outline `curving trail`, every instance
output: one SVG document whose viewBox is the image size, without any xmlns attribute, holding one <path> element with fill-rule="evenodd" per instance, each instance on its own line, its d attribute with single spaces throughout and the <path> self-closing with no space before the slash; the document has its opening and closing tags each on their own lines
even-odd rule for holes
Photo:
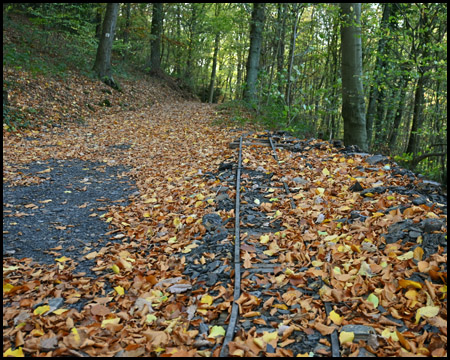
<svg viewBox="0 0 450 360">
<path fill-rule="evenodd" d="M 75 356 L 153 356 L 160 355 L 193 356 L 235 356 L 358 355 L 397 356 L 406 354 L 437 354 L 446 347 L 446 229 L 446 202 L 440 193 L 386 159 L 373 159 L 369 155 L 340 149 L 320 140 L 300 140 L 276 133 L 276 160 L 269 143 L 260 145 L 266 133 L 252 133 L 247 137 L 258 144 L 244 146 L 241 157 L 228 145 L 245 131 L 218 124 L 215 106 L 169 99 L 138 110 L 121 111 L 89 118 L 84 125 L 74 124 L 15 135 L 3 132 L 3 173 L 5 186 L 17 187 L 49 182 L 55 170 L 50 168 L 43 176 L 25 176 L 30 163 L 54 159 L 102 163 L 105 167 L 124 166 L 122 175 L 134 181 L 137 190 L 127 197 L 127 203 L 97 204 L 89 221 L 107 223 L 109 240 L 98 246 L 80 246 L 67 255 L 63 246 L 47 250 L 55 259 L 54 265 L 44 265 L 36 258 L 18 258 L 4 254 L 3 339 L 4 351 L 21 351 L 26 355 Z M 239 310 L 235 331 L 227 334 L 232 306 Z M 89 274 L 76 272 L 77 263 L 89 259 Z M 241 272 L 239 295 L 235 292 L 234 279 L 237 263 Z M 37 213 L 29 221 L 39 221 Z M 12 211 L 9 221 L 18 214 Z"/>
</svg>

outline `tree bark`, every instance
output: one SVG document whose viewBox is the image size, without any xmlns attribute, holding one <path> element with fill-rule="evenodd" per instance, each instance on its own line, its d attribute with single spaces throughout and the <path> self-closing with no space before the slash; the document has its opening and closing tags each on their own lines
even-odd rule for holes
<svg viewBox="0 0 450 360">
<path fill-rule="evenodd" d="M 214 48 L 213 61 L 211 74 L 208 100 L 209 98 L 209 103 L 213 103 L 214 92 L 214 88 L 216 75 L 216 71 L 218 54 L 220 41 L 220 33 L 217 29 L 217 32 L 215 36 Z M 220 14 L 220 3 L 216 3 L 215 13 L 215 17 L 218 18 Z"/>
<path fill-rule="evenodd" d="M 119 3 L 108 3 L 107 6 L 102 28 L 102 33 L 97 52 L 96 58 L 93 69 L 102 81 L 115 89 L 119 89 L 118 85 L 112 77 L 111 62 L 111 55 L 115 29 L 119 7 Z"/>
<path fill-rule="evenodd" d="M 161 41 L 163 21 L 163 3 L 153 3 L 152 22 L 151 28 L 151 32 L 152 38 L 150 43 L 151 51 L 150 60 L 147 67 L 150 69 L 150 75 L 159 75 L 161 71 Z"/>
<path fill-rule="evenodd" d="M 342 58 L 342 93 L 343 99 L 342 110 L 342 114 L 344 122 L 344 142 L 346 146 L 351 145 L 356 145 L 366 152 L 368 150 L 367 141 L 364 94 L 362 80 L 362 56 L 361 33 L 360 21 L 361 7 L 361 3 L 340 3 L 342 14 L 341 36 Z"/>
<path fill-rule="evenodd" d="M 220 35 L 218 32 L 215 37 L 215 42 L 213 60 L 211 76 L 210 80 L 209 93 L 209 103 L 212 103 L 213 101 L 214 89 L 216 74 L 217 61 L 219 48 Z"/>
<path fill-rule="evenodd" d="M 377 111 L 378 98 L 379 94 L 379 85 L 380 85 L 386 63 L 384 57 L 387 40 L 386 35 L 382 34 L 378 43 L 377 55 L 374 72 L 373 83 L 370 88 L 369 104 L 368 105 L 366 118 L 367 138 L 368 146 L 371 147 L 374 120 L 377 113 L 380 117 L 381 111 Z M 383 32 L 388 27 L 392 4 L 385 3 L 382 18 L 380 26 Z M 381 124 L 381 119 L 377 119 L 377 124 Z"/>
<path fill-rule="evenodd" d="M 257 100 L 256 91 L 256 86 L 257 80 L 262 42 L 262 34 L 264 26 L 265 14 L 264 15 L 265 3 L 254 3 L 253 6 L 250 34 L 250 45 L 249 54 L 247 62 L 247 66 L 246 87 L 244 93 L 244 100 L 254 104 Z"/>
</svg>

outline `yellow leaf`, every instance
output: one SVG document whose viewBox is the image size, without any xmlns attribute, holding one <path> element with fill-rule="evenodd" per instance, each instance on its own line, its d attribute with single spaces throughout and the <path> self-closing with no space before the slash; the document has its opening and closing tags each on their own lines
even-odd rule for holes
<svg viewBox="0 0 450 360">
<path fill-rule="evenodd" d="M 352 342 L 354 339 L 354 332 L 350 332 L 342 331 L 339 335 L 339 339 L 341 344 L 347 343 L 348 342 Z"/>
<path fill-rule="evenodd" d="M 244 355 L 244 350 L 240 349 L 236 349 L 236 351 L 235 349 L 231 355 L 234 356 L 239 357 L 243 357 Z"/>
<path fill-rule="evenodd" d="M 406 288 L 410 286 L 420 289 L 422 288 L 422 284 L 418 282 L 410 280 L 399 279 L 398 283 L 401 288 Z"/>
<path fill-rule="evenodd" d="M 116 286 L 118 287 L 114 287 L 114 288 L 119 295 L 124 295 L 124 288 L 120 286 Z"/>
<path fill-rule="evenodd" d="M 373 304 L 375 309 L 378 307 L 379 301 L 378 297 L 374 294 L 372 293 L 368 296 L 367 300 Z"/>
<path fill-rule="evenodd" d="M 288 308 L 286 304 L 274 304 L 273 307 L 276 308 L 284 310 L 287 310 Z"/>
<path fill-rule="evenodd" d="M 382 332 L 381 336 L 387 339 L 391 338 L 391 339 L 395 341 L 399 341 L 399 339 L 396 333 L 397 332 L 392 332 L 388 329 L 387 328 Z"/>
<path fill-rule="evenodd" d="M 106 221 L 108 223 L 112 221 L 113 219 L 113 217 L 108 217 Z"/>
<path fill-rule="evenodd" d="M 414 323 L 418 324 L 421 316 L 430 318 L 438 315 L 440 309 L 439 306 L 426 306 L 421 308 L 420 307 L 417 311 L 416 316 L 416 322 Z"/>
<path fill-rule="evenodd" d="M 316 192 L 317 195 L 320 195 L 324 194 L 325 189 L 320 187 L 318 187 L 315 192 Z"/>
<path fill-rule="evenodd" d="M 285 273 L 287 275 L 291 275 L 295 274 L 295 272 L 288 268 L 286 268 Z"/>
<path fill-rule="evenodd" d="M 422 260 L 424 253 L 423 249 L 419 246 L 415 248 L 413 252 L 413 256 L 415 260 L 420 261 Z"/>
<path fill-rule="evenodd" d="M 330 175 L 329 170 L 326 168 L 325 167 L 322 171 L 322 174 L 326 176 Z"/>
<path fill-rule="evenodd" d="M 414 255 L 413 251 L 409 251 L 404 254 L 400 256 L 397 256 L 397 259 L 402 260 L 408 260 L 413 258 L 414 256 Z"/>
<path fill-rule="evenodd" d="M 152 216 L 151 215 L 148 211 L 143 213 L 143 217 L 147 218 Z"/>
<path fill-rule="evenodd" d="M 74 338 L 74 339 L 77 343 L 80 342 L 81 339 L 77 329 L 75 327 L 71 329 L 71 332 Z"/>
<path fill-rule="evenodd" d="M 8 283 L 4 283 L 3 286 L 3 292 L 6 293 L 10 292 L 14 287 L 14 286 Z"/>
<path fill-rule="evenodd" d="M 186 224 L 189 224 L 193 222 L 194 220 L 195 219 L 191 216 L 188 216 L 186 219 Z"/>
<path fill-rule="evenodd" d="M 114 318 L 110 319 L 106 319 L 102 321 L 101 328 L 106 328 L 104 327 L 108 324 L 119 324 L 120 322 L 120 318 Z"/>
<path fill-rule="evenodd" d="M 418 294 L 416 290 L 412 289 L 408 290 L 405 294 L 405 297 L 411 300 L 417 300 L 417 298 Z"/>
<path fill-rule="evenodd" d="M 209 338 L 215 338 L 219 336 L 224 336 L 225 334 L 225 329 L 223 327 L 219 326 L 213 326 L 210 331 Z"/>
<path fill-rule="evenodd" d="M 270 238 L 269 235 L 262 235 L 260 238 L 260 242 L 261 244 L 265 244 L 269 242 Z"/>
<path fill-rule="evenodd" d="M 156 320 L 157 320 L 156 316 L 155 316 L 152 314 L 147 314 L 146 318 L 146 322 L 149 324 Z"/>
<path fill-rule="evenodd" d="M 177 237 L 175 236 L 170 238 L 169 237 L 168 243 L 171 244 L 175 243 L 177 241 Z"/>
<path fill-rule="evenodd" d="M 115 274 L 119 274 L 120 272 L 120 268 L 115 264 L 113 264 L 111 268 L 112 270 Z"/>
<path fill-rule="evenodd" d="M 40 306 L 36 308 L 33 312 L 35 315 L 41 315 L 50 310 L 50 306 L 46 305 L 43 306 Z"/>
<path fill-rule="evenodd" d="M 263 342 L 262 338 L 253 338 L 253 342 L 261 349 L 264 349 L 264 344 L 265 346 L 264 340 Z"/>
<path fill-rule="evenodd" d="M 204 200 L 204 198 L 205 198 L 203 194 L 197 194 L 197 196 L 196 196 L 198 200 Z"/>
<path fill-rule="evenodd" d="M 53 313 L 57 315 L 60 315 L 65 312 L 69 310 L 67 309 L 56 309 L 58 310 L 54 310 Z"/>
<path fill-rule="evenodd" d="M 248 160 L 247 158 L 243 160 L 243 163 L 247 164 L 249 162 L 249 158 Z"/>
<path fill-rule="evenodd" d="M 343 321 L 344 317 L 342 317 L 333 310 L 332 310 L 329 315 L 330 320 L 335 324 L 337 325 L 341 325 Z"/>
<path fill-rule="evenodd" d="M 271 332 L 265 331 L 264 330 L 262 339 L 263 337 L 264 342 L 268 343 L 273 340 L 277 340 L 278 338 L 278 332 L 276 331 Z"/>
<path fill-rule="evenodd" d="M 210 305 L 213 303 L 213 299 L 212 296 L 206 294 L 204 295 L 203 295 L 200 301 L 200 303 L 202 303 Z"/>
<path fill-rule="evenodd" d="M 384 216 L 385 214 L 380 212 L 376 212 L 372 214 L 372 216 L 373 218 L 378 217 Z"/>
<path fill-rule="evenodd" d="M 428 212 L 426 215 L 427 218 L 432 218 L 439 219 L 439 216 L 432 212 Z"/>
<path fill-rule="evenodd" d="M 62 258 L 56 258 L 55 261 L 62 262 L 62 263 L 67 261 L 70 260 L 71 260 L 71 259 L 65 256 L 60 257 Z"/>
<path fill-rule="evenodd" d="M 3 356 L 6 357 L 24 357 L 23 350 L 22 352 L 22 347 L 19 347 L 15 350 L 11 350 L 11 348 L 10 348 L 3 353 Z"/>
</svg>

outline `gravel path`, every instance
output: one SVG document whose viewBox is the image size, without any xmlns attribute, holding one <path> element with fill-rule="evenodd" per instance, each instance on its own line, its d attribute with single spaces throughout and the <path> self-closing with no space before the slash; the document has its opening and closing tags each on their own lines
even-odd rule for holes
<svg viewBox="0 0 450 360">
<path fill-rule="evenodd" d="M 3 184 L 3 256 L 13 256 L 17 258 L 31 258 L 38 263 L 55 264 L 55 257 L 62 256 L 70 257 L 79 261 L 76 270 L 89 273 L 93 262 L 82 257 L 82 250 L 87 246 L 94 248 L 103 246 L 111 237 L 105 234 L 109 231 L 107 222 L 99 218 L 110 204 L 126 205 L 129 197 L 136 189 L 132 181 L 122 173 L 127 170 L 122 166 L 107 166 L 103 163 L 97 163 L 78 160 L 52 160 L 32 163 L 24 168 L 22 177 L 34 177 L 38 183 L 27 186 L 13 186 L 9 183 Z"/>
</svg>

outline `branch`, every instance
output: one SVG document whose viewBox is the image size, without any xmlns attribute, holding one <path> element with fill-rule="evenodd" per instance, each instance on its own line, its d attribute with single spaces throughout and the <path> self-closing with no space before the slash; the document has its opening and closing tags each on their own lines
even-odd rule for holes
<svg viewBox="0 0 450 360">
<path fill-rule="evenodd" d="M 432 153 L 424 154 L 415 158 L 412 159 L 410 163 L 414 168 L 420 161 L 421 161 L 429 157 L 438 156 L 445 156 L 448 154 L 445 152 L 441 152 L 443 153 Z"/>
</svg>

